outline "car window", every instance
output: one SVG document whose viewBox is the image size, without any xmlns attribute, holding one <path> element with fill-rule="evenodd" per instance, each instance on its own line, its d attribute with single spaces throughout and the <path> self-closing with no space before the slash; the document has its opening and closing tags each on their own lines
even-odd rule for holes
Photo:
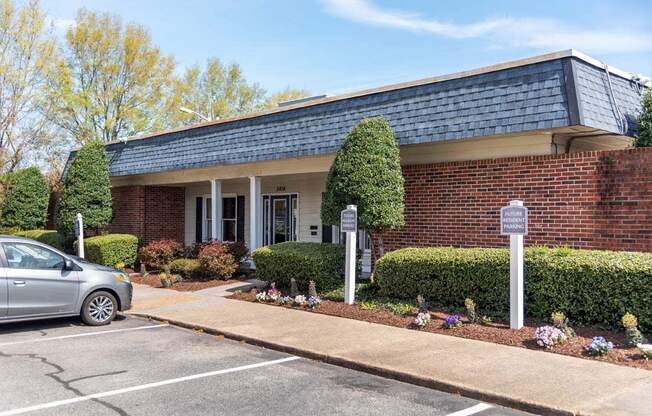
<svg viewBox="0 0 652 416">
<path fill-rule="evenodd" d="M 65 262 L 62 256 L 50 250 L 32 244 L 8 242 L 9 243 L 2 243 L 9 268 L 24 269 L 54 269 L 59 270 L 63 269 Z"/>
</svg>

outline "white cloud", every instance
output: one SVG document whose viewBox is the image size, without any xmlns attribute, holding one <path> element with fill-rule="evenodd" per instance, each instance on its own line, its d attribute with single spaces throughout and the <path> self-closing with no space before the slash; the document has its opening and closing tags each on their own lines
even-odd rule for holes
<svg viewBox="0 0 652 416">
<path fill-rule="evenodd" d="M 382 8 L 367 0 L 322 0 L 327 13 L 352 21 L 373 25 L 389 27 L 455 39 L 485 39 L 494 47 L 528 47 L 544 49 L 565 49 L 572 48 L 595 53 L 618 53 L 652 51 L 652 34 L 633 30 L 614 30 L 597 26 L 593 29 L 583 29 L 569 26 L 560 21 L 551 19 L 520 17 L 489 18 L 469 24 L 459 24 L 441 21 L 436 19 L 424 18 L 421 14 Z"/>
</svg>

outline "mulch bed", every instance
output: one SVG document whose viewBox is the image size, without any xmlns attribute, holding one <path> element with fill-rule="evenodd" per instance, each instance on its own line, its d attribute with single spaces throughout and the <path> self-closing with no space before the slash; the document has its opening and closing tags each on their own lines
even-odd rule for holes
<svg viewBox="0 0 652 416">
<path fill-rule="evenodd" d="M 195 291 L 235 283 L 242 283 L 244 280 L 234 279 L 223 280 L 219 279 L 201 280 L 194 280 L 188 279 L 180 282 L 173 283 L 170 289 L 181 291 Z M 142 284 L 157 288 L 162 288 L 159 276 L 155 274 L 149 274 L 145 276 L 136 273 L 130 275 L 131 282 L 138 284 Z"/>
<path fill-rule="evenodd" d="M 474 324 L 464 321 L 464 327 L 452 329 L 446 329 L 441 325 L 448 314 L 440 311 L 431 311 L 432 323 L 422 331 L 483 341 L 536 350 L 551 353 L 555 353 L 616 364 L 652 370 L 652 360 L 647 361 L 643 359 L 637 348 L 626 347 L 624 333 L 610 331 L 589 327 L 573 327 L 578 335 L 570 339 L 564 344 L 555 346 L 551 349 L 543 349 L 536 344 L 534 333 L 537 326 L 545 324 L 540 322 L 526 321 L 524 327 L 520 330 L 511 330 L 508 323 L 500 322 L 495 322 L 488 324 Z M 321 304 L 312 312 L 398 327 L 417 330 L 413 323 L 416 314 L 401 316 L 387 310 L 379 309 L 363 309 L 359 304 L 349 305 L 339 302 L 323 300 Z M 586 354 L 584 347 L 589 344 L 594 336 L 603 336 L 614 343 L 614 348 L 606 357 L 592 357 Z M 256 302 L 254 294 L 249 292 L 233 293 L 229 298 L 252 302 Z M 267 303 L 271 306 L 291 308 L 310 312 L 311 309 Z"/>
</svg>

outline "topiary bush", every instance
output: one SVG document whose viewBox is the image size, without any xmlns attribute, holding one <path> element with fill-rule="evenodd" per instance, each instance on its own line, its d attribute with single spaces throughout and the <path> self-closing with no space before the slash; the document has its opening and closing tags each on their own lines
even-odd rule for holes
<svg viewBox="0 0 652 416">
<path fill-rule="evenodd" d="M 652 330 L 652 254 L 643 253 L 541 248 L 527 248 L 525 254 L 525 306 L 527 315 L 546 319 L 553 311 L 564 310 L 571 321 L 587 324 L 603 324 L 615 326 L 625 312 L 630 311 L 638 316 L 641 327 Z M 378 261 L 376 272 L 376 279 L 381 295 L 410 299 L 422 294 L 434 303 L 447 307 L 460 307 L 466 297 L 474 299 L 479 308 L 505 314 L 509 313 L 509 249 L 432 247 L 428 248 L 408 248 L 388 253 Z"/>
<path fill-rule="evenodd" d="M 289 287 L 291 278 L 295 279 L 302 290 L 306 290 L 310 280 L 315 280 L 318 291 L 330 290 L 344 283 L 345 247 L 340 245 L 325 243 L 295 242 L 285 242 L 255 249 L 252 254 L 256 267 L 256 275 L 259 279 L 270 282 L 276 282 L 278 286 Z"/>
<path fill-rule="evenodd" d="M 12 227 L 24 230 L 36 229 L 44 227 L 46 223 L 49 198 L 49 187 L 45 178 L 38 168 L 34 167 L 19 170 L 8 175 L 7 180 L 7 187 L 0 213 L 0 226 L 9 228 Z"/>
<path fill-rule="evenodd" d="M 198 254 L 198 260 L 200 264 L 202 274 L 206 277 L 223 279 L 225 280 L 230 278 L 237 269 L 237 264 L 235 258 L 229 251 L 227 246 L 218 242 L 213 242 L 202 247 Z"/>
<path fill-rule="evenodd" d="M 115 264 L 122 263 L 126 266 L 133 266 L 136 261 L 138 249 L 138 237 L 128 234 L 107 234 L 84 239 L 85 258 L 91 262 L 115 268 Z M 75 253 L 77 251 L 77 240 L 74 244 Z"/>
<path fill-rule="evenodd" d="M 84 228 L 98 232 L 110 223 L 112 216 L 112 200 L 109 175 L 109 164 L 104 145 L 99 141 L 90 141 L 77 151 L 68 167 L 61 186 L 56 218 L 57 228 L 61 234 L 68 236 L 72 235 L 74 231 L 74 223 L 77 213 L 81 213 L 83 217 Z"/>
<path fill-rule="evenodd" d="M 185 251 L 184 246 L 176 240 L 164 239 L 150 242 L 139 250 L 139 261 L 149 266 L 158 269 L 162 269 L 165 265 L 169 265 L 174 260 L 183 256 Z"/>
<path fill-rule="evenodd" d="M 51 246 L 63 251 L 64 249 L 64 240 L 62 236 L 55 230 L 47 230 L 37 229 L 33 230 L 21 231 L 13 233 L 14 235 L 27 238 L 32 239 Z"/>
<path fill-rule="evenodd" d="M 349 204 L 357 205 L 359 228 L 369 230 L 378 244 L 378 252 L 382 255 L 384 251 L 382 236 L 383 231 L 404 226 L 404 180 L 401 169 L 398 143 L 388 122 L 382 117 L 364 118 L 352 128 L 338 152 L 327 175 L 325 192 L 321 204 L 321 219 L 324 224 L 339 225 L 341 212 Z"/>
<path fill-rule="evenodd" d="M 170 264 L 170 271 L 175 274 L 179 274 L 185 278 L 195 278 L 201 276 L 201 266 L 200 261 L 196 259 L 182 258 L 173 260 Z"/>
</svg>

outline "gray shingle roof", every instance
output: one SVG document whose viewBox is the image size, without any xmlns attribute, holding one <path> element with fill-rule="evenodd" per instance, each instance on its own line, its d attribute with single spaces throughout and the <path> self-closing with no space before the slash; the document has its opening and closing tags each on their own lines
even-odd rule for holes
<svg viewBox="0 0 652 416">
<path fill-rule="evenodd" d="M 522 132 L 581 124 L 618 133 L 618 128 L 605 85 L 607 76 L 603 70 L 570 56 L 491 72 L 363 95 L 253 117 L 162 134 L 144 139 L 106 145 L 111 159 L 111 176 L 118 176 L 315 155 L 336 152 L 351 127 L 363 117 L 383 116 L 389 121 L 400 144 L 411 144 Z M 631 82 L 613 74 L 611 80 L 616 99 L 623 113 L 633 120 L 640 108 L 640 97 Z M 629 123 L 630 131 L 636 123 Z"/>
</svg>

